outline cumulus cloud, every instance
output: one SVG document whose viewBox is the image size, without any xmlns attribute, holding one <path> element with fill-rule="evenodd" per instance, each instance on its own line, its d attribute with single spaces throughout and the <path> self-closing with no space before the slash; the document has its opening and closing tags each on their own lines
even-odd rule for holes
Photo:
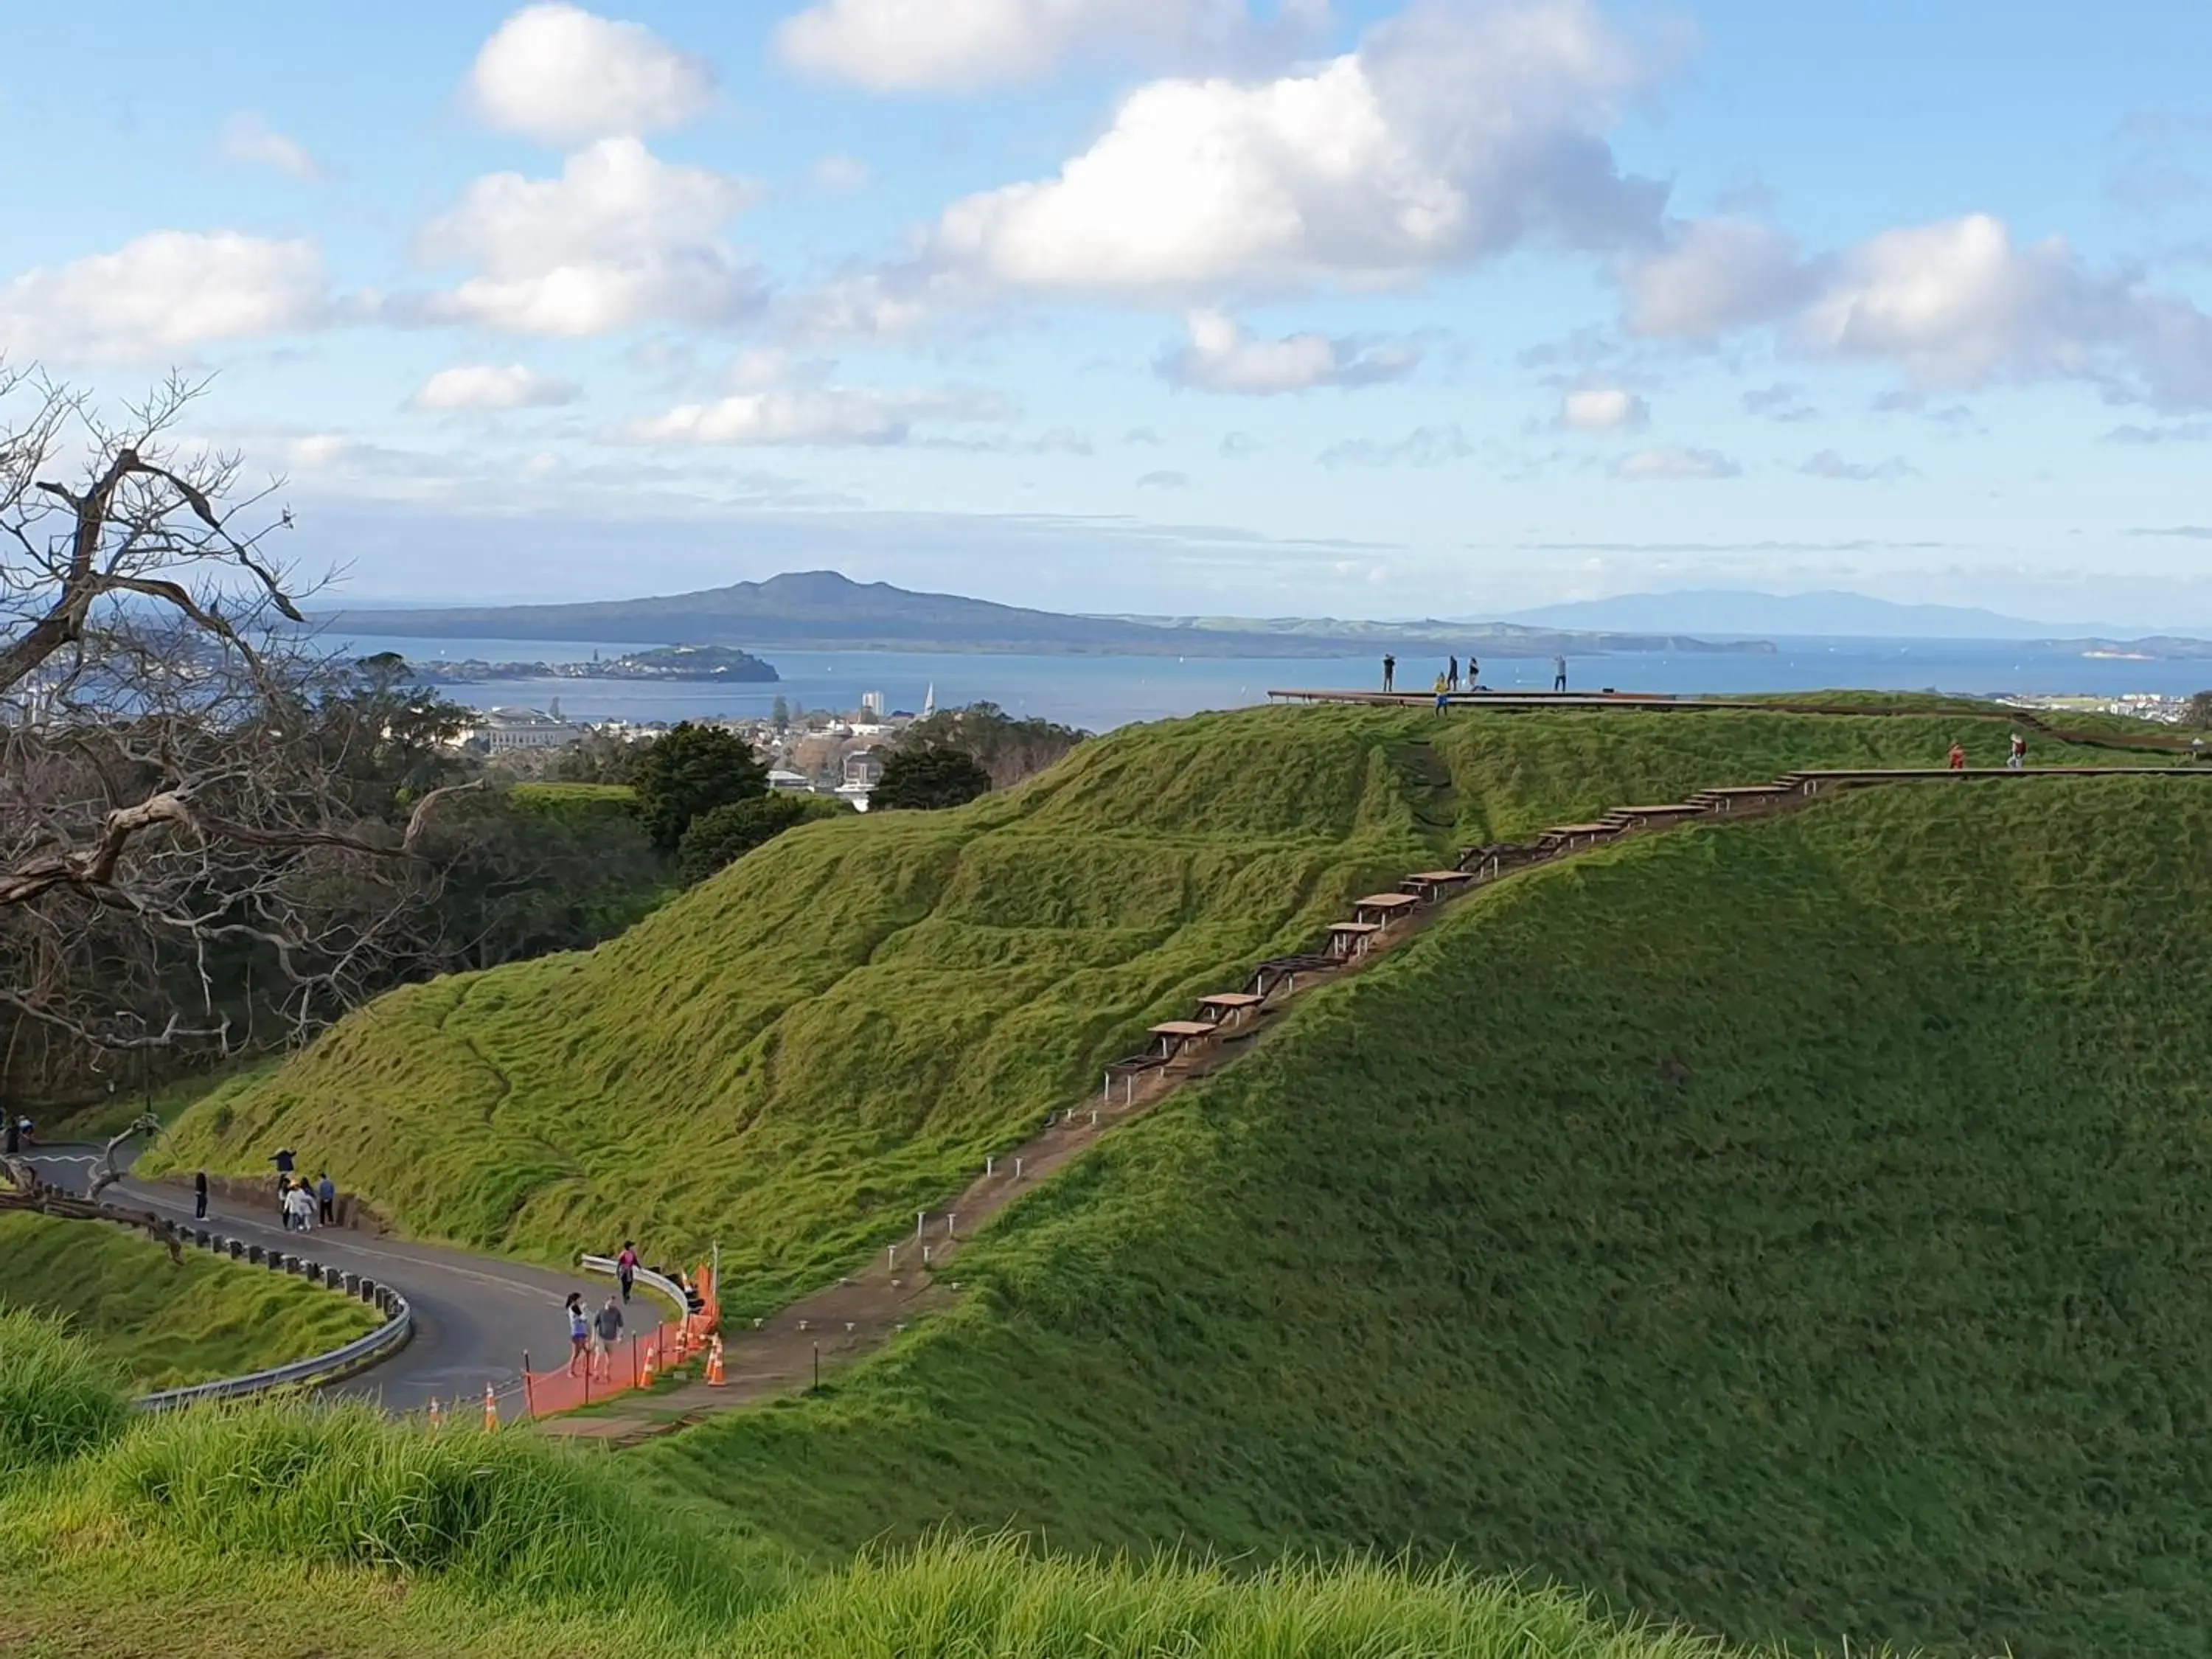
<svg viewBox="0 0 2212 1659">
<path fill-rule="evenodd" d="M 1742 472 L 1740 465 L 1727 455 L 1711 449 L 1663 446 L 1640 450 L 1622 458 L 1612 469 L 1614 477 L 1632 482 L 1712 480 L 1736 477 Z"/>
<path fill-rule="evenodd" d="M 542 374 L 520 364 L 500 365 L 458 365 L 435 373 L 415 395 L 411 406 L 422 410 L 505 410 L 557 405 L 573 401 L 580 390 L 573 382 Z"/>
<path fill-rule="evenodd" d="M 481 48 L 465 82 L 465 100 L 486 125 L 558 146 L 609 137 L 632 136 L 681 125 L 703 112 L 712 102 L 715 80 L 705 60 L 677 51 L 641 24 L 605 19 L 572 3 L 529 4 L 513 14 Z"/>
<path fill-rule="evenodd" d="M 1566 428 L 1587 433 L 1607 434 L 1641 429 L 1650 422 L 1650 407 L 1645 398 L 1621 388 L 1588 388 L 1569 392 L 1563 399 L 1559 422 Z"/>
<path fill-rule="evenodd" d="M 1320 464 L 1329 467 L 1409 465 L 1428 467 L 1470 458 L 1475 452 L 1457 422 L 1447 425 L 1419 427 L 1397 441 L 1383 442 L 1370 440 L 1347 440 L 1325 448 L 1317 458 Z"/>
<path fill-rule="evenodd" d="M 738 261 L 719 239 L 720 231 L 756 194 L 748 182 L 703 168 L 662 162 L 634 137 L 602 140 L 567 158 L 561 177 L 540 180 L 504 173 L 476 179 L 453 210 L 424 228 L 417 251 L 427 262 L 475 265 L 478 273 L 429 304 L 430 315 L 517 332 L 574 337 L 600 334 L 653 320 L 706 325 L 728 322 L 756 307 L 762 294 L 757 273 Z"/>
<path fill-rule="evenodd" d="M 1251 337 L 1236 320 L 1217 310 L 1200 310 L 1188 315 L 1187 343 L 1160 357 L 1156 368 L 1174 385 L 1224 393 L 1273 395 L 1327 386 L 1346 388 L 1376 384 L 1401 377 L 1419 364 L 1419 353 L 1402 347 L 1362 347 L 1358 342 L 1307 332 L 1270 340 Z"/>
<path fill-rule="evenodd" d="M 2212 421 L 2193 421 L 2162 427 L 2146 427 L 2135 423 L 2124 424 L 2104 434 L 2101 441 L 2128 447 L 2149 447 L 2170 443 L 2212 441 Z"/>
<path fill-rule="evenodd" d="M 1717 221 L 1674 226 L 1662 252 L 1627 259 L 1621 267 L 1630 327 L 1648 335 L 1702 339 L 1771 325 L 1785 349 L 1812 358 L 1894 364 L 1917 386 L 1958 390 L 2008 382 L 2087 380 L 2112 396 L 2179 410 L 2212 407 L 2212 318 L 2184 297 L 2150 291 L 2133 274 L 2094 270 L 2060 237 L 2021 246 L 2002 219 L 1981 213 L 1929 225 L 1893 229 L 1835 254 L 1805 258 L 1789 239 L 1768 228 Z"/>
<path fill-rule="evenodd" d="M 227 118 L 220 137 L 220 149 L 225 159 L 241 165 L 267 167 L 301 183 L 315 183 L 324 179 L 323 170 L 306 147 L 296 139 L 276 129 L 258 112 L 240 111 Z"/>
<path fill-rule="evenodd" d="M 1603 134 L 1646 73 L 1639 54 L 1608 27 L 1589 0 L 1436 0 L 1370 29 L 1355 52 L 1273 80 L 1171 79 L 1143 85 L 1121 104 L 1108 131 L 1052 179 L 1013 185 L 953 203 L 924 239 L 921 264 L 984 285 L 1155 297 L 1227 286 L 1278 290 L 1318 283 L 1398 282 L 1500 253 L 1533 239 L 1608 249 L 1656 237 L 1664 187 L 1622 175 Z"/>
<path fill-rule="evenodd" d="M 1273 27 L 1255 20 L 1244 0 L 822 0 L 781 23 L 774 37 L 776 53 L 787 65 L 807 76 L 885 91 L 971 91 L 1042 78 L 1079 55 L 1152 61 L 1232 60 L 1304 38 L 1328 18 L 1328 0 L 1285 0 Z"/>
<path fill-rule="evenodd" d="M 1797 470 L 1804 475 L 1840 482 L 1860 483 L 1887 483 L 1917 475 L 1917 470 L 1900 457 L 1893 457 L 1881 462 L 1870 464 L 1850 461 L 1832 449 L 1825 449 L 1809 457 Z"/>
<path fill-rule="evenodd" d="M 1775 320 L 1810 298 L 1811 276 L 1793 240 L 1771 228 L 1750 222 L 1714 219 L 1671 226 L 1665 246 L 1627 259 L 1623 270 L 1630 328 L 1642 335 L 1705 339 Z"/>
<path fill-rule="evenodd" d="M 310 240 L 270 240 L 233 232 L 158 231 L 138 237 L 112 252 L 91 256 L 59 266 L 32 269 L 0 286 L 0 356 L 64 362 L 140 363 L 187 358 L 204 346 L 314 327 L 329 319 L 332 304 L 319 251 Z"/>
<path fill-rule="evenodd" d="M 890 391 L 838 386 L 830 380 L 835 365 L 819 362 L 791 363 L 777 353 L 754 351 L 740 356 L 732 375 L 738 390 L 717 401 L 684 404 L 631 425 L 627 434 L 633 441 L 662 444 L 842 447 L 901 445 L 914 440 L 918 422 L 967 423 L 1003 420 L 1008 412 L 1002 398 L 978 391 Z"/>
</svg>

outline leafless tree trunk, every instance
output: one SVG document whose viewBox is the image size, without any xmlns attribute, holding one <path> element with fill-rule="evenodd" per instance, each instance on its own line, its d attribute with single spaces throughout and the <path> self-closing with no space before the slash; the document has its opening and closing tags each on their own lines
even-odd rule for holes
<svg viewBox="0 0 2212 1659">
<path fill-rule="evenodd" d="M 228 1044 L 240 1009 L 234 988 L 239 963 L 270 960 L 286 986 L 286 1012 L 302 1028 L 333 1016 L 371 979 L 422 894 L 416 845 L 444 789 L 424 794 L 403 825 L 362 811 L 317 721 L 316 690 L 328 667 L 303 622 L 291 573 L 266 544 L 293 521 L 267 488 L 242 488 L 240 459 L 180 445 L 173 434 L 201 387 L 174 376 L 118 422 L 103 417 L 83 395 L 33 374 L 0 374 L 0 1024 L 33 1027 L 92 1052 Z"/>
</svg>

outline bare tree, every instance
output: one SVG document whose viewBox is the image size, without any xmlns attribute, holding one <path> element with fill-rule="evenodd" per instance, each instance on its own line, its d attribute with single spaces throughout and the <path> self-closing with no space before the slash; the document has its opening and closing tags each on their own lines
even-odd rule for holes
<svg viewBox="0 0 2212 1659">
<path fill-rule="evenodd" d="M 203 387 L 174 376 L 118 419 L 106 418 L 83 394 L 32 373 L 0 374 L 0 1025 L 8 1038 L 0 1069 L 29 1027 L 94 1052 L 234 1043 L 256 1000 L 236 992 L 240 972 L 282 982 L 273 1000 L 298 1027 L 328 1018 L 372 979 L 422 881 L 412 854 L 443 788 L 422 794 L 403 824 L 363 809 L 317 710 L 328 666 L 301 616 L 301 591 L 268 544 L 293 523 L 269 486 L 244 488 L 240 458 L 179 444 L 174 431 Z"/>
</svg>

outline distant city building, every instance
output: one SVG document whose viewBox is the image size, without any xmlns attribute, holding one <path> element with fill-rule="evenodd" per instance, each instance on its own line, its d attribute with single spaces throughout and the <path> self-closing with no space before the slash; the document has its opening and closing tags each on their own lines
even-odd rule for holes
<svg viewBox="0 0 2212 1659">
<path fill-rule="evenodd" d="M 768 773 L 768 783 L 772 791 L 786 793 L 809 793 L 812 787 L 811 780 L 804 775 L 789 769 L 778 768 L 772 769 Z"/>
<path fill-rule="evenodd" d="M 922 718 L 927 719 L 934 714 L 936 708 L 933 682 L 928 684 L 921 713 Z"/>
<path fill-rule="evenodd" d="M 860 706 L 863 712 L 879 720 L 884 712 L 884 694 L 877 690 L 862 693 Z"/>
<path fill-rule="evenodd" d="M 582 729 L 546 712 L 521 708 L 495 708 L 486 714 L 471 735 L 488 751 L 494 754 L 563 747 L 580 740 Z"/>
</svg>

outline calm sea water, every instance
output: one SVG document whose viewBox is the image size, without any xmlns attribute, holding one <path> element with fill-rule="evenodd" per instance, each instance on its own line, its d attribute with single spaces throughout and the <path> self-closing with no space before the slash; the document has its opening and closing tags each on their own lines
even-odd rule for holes
<svg viewBox="0 0 2212 1659">
<path fill-rule="evenodd" d="M 540 678 L 449 688 L 449 696 L 469 705 L 548 708 L 556 700 L 568 718 L 672 721 L 689 717 L 765 715 L 778 696 L 807 708 L 854 709 L 865 691 L 882 691 L 889 708 L 918 711 L 932 686 L 940 708 L 990 700 L 1012 713 L 1103 731 L 1121 725 L 1264 702 L 1270 689 L 1372 688 L 1379 684 L 1379 658 L 1258 659 L 778 651 L 766 653 L 783 676 L 780 684 L 751 685 Z M 1847 688 L 1993 695 L 2188 694 L 2212 686 L 2212 661 L 2136 661 L 2086 658 L 2075 648 L 2035 650 L 2011 642 L 1796 639 L 1778 641 L 1777 654 L 1624 654 L 1571 659 L 1571 683 L 1575 688 L 1711 695 Z M 363 653 L 392 649 L 418 661 L 467 659 L 570 663 L 639 648 L 617 641 L 422 641 L 363 637 L 331 643 Z M 1548 659 L 1486 660 L 1482 684 L 1498 689 L 1549 689 Z M 1443 664 L 1404 658 L 1399 667 L 1400 686 L 1423 686 Z"/>
</svg>

